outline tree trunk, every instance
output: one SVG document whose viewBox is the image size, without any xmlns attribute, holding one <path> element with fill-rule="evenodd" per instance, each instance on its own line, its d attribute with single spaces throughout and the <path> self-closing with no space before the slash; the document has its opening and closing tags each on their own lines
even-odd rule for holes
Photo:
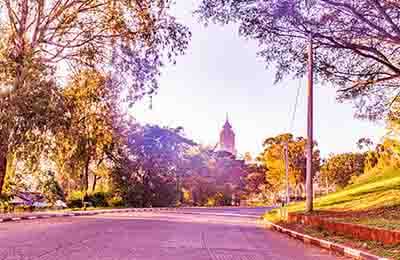
<svg viewBox="0 0 400 260">
<path fill-rule="evenodd" d="M 144 176 L 143 179 L 144 192 L 143 193 L 143 207 L 149 207 L 151 204 L 151 195 L 150 182 L 148 178 L 149 177 Z"/>
<path fill-rule="evenodd" d="M 88 190 L 89 186 L 89 168 L 90 160 L 90 156 L 87 156 L 85 163 L 84 173 L 83 180 L 83 188 L 85 194 Z"/>
<path fill-rule="evenodd" d="M 98 177 L 97 177 L 95 173 L 93 176 L 93 179 L 92 192 L 94 192 L 97 184 Z"/>
<path fill-rule="evenodd" d="M 82 190 L 82 204 L 86 211 L 85 201 L 86 203 L 88 189 L 89 187 L 89 175 L 88 177 L 89 169 L 90 157 L 91 156 L 87 155 L 85 162 L 83 174 L 81 181 L 83 183 L 81 184 Z"/>
<path fill-rule="evenodd" d="M 4 183 L 6 175 L 7 170 L 7 158 L 6 154 L 0 153 L 0 195 L 2 194 Z"/>
</svg>

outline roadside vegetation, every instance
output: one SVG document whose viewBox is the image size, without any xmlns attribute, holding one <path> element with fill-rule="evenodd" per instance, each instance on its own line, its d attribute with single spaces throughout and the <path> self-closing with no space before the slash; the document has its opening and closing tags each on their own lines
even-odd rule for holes
<svg viewBox="0 0 400 260">
<path fill-rule="evenodd" d="M 328 211 L 327 215 L 334 218 L 336 213 L 342 216 L 336 219 L 354 223 L 361 223 L 373 226 L 378 226 L 382 227 L 386 225 L 400 228 L 399 224 L 400 220 L 400 169 L 387 168 L 379 171 L 375 170 L 370 173 L 366 173 L 370 177 L 363 176 L 353 184 L 340 191 L 315 199 L 315 214 L 323 214 Z M 291 204 L 285 208 L 289 212 L 303 212 L 305 208 L 304 202 L 300 202 Z M 265 218 L 275 221 L 279 220 L 279 208 L 266 214 Z M 343 213 L 349 214 L 343 218 Z"/>
</svg>

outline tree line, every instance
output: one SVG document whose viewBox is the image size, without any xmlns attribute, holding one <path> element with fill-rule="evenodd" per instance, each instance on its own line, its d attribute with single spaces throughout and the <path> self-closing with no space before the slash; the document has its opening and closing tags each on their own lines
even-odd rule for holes
<svg viewBox="0 0 400 260">
<path fill-rule="evenodd" d="M 344 153 L 330 154 L 324 158 L 321 157 L 317 144 L 314 145 L 313 160 L 313 180 L 316 190 L 316 196 L 325 194 L 342 189 L 350 185 L 357 184 L 363 176 L 378 175 L 387 168 L 392 168 L 396 169 L 400 167 L 400 161 L 399 120 L 396 118 L 391 118 L 386 121 L 386 133 L 376 144 L 368 137 L 360 138 L 357 142 L 358 151 L 348 152 Z M 247 170 L 245 191 L 246 197 L 250 202 L 256 204 L 277 203 L 285 200 L 286 196 L 285 156 L 284 153 L 285 146 L 287 146 L 288 152 L 288 176 L 290 195 L 291 200 L 301 200 L 305 199 L 305 161 L 306 163 L 305 146 L 306 140 L 302 137 L 295 137 L 291 134 L 283 134 L 266 139 L 264 143 L 264 149 L 256 159 L 254 163 L 247 165 Z"/>
<path fill-rule="evenodd" d="M 228 156 L 201 148 L 183 135 L 180 129 L 156 126 L 143 126 L 128 117 L 127 108 L 146 95 L 154 95 L 159 87 L 157 81 L 164 63 L 175 63 L 175 56 L 185 53 L 191 36 L 187 27 L 177 21 L 171 13 L 171 1 L 135 0 L 60 0 L 54 1 L 12 0 L 0 0 L 0 32 L 0 78 L 1 82 L 0 113 L 0 193 L 4 194 L 16 187 L 34 182 L 37 187 L 46 187 L 58 193 L 69 194 L 79 191 L 81 198 L 98 189 L 113 189 L 119 193 L 117 200 L 131 193 L 130 187 L 136 185 L 141 192 L 135 195 L 145 205 L 154 204 L 154 192 L 161 182 L 166 190 L 186 190 L 180 199 L 202 204 L 227 202 L 226 197 L 236 197 L 235 188 L 245 189 L 246 196 L 266 190 L 278 191 L 282 188 L 282 167 L 281 152 L 288 144 L 290 181 L 295 186 L 304 181 L 304 155 L 301 150 L 306 139 L 286 134 L 267 139 L 257 164 L 245 165 Z M 356 1 L 334 0 L 294 0 L 244 1 L 202 0 L 195 14 L 205 23 L 238 23 L 240 36 L 259 41 L 259 55 L 267 65 L 276 67 L 276 82 L 289 76 L 303 77 L 305 73 L 307 38 L 312 33 L 314 40 L 317 81 L 337 88 L 339 100 L 353 100 L 357 108 L 356 116 L 376 120 L 386 120 L 391 133 L 379 144 L 365 152 L 333 155 L 322 162 L 316 144 L 314 150 L 315 170 L 329 182 L 341 187 L 350 183 L 352 174 L 358 175 L 363 170 L 397 162 L 397 123 L 399 119 L 399 81 L 400 69 L 397 63 L 400 53 L 400 2 L 387 0 L 362 0 Z M 216 175 L 224 176 L 234 168 L 241 174 L 227 186 Z M 191 190 L 190 178 L 183 180 L 183 173 L 195 172 L 191 181 L 203 190 Z M 187 159 L 187 152 L 198 149 L 198 156 Z M 190 167 L 181 165 L 186 160 L 191 161 Z M 132 183 L 124 188 L 120 181 Z M 199 196 L 205 193 L 212 194 L 206 198 Z M 345 164 L 346 169 L 337 169 Z"/>
</svg>

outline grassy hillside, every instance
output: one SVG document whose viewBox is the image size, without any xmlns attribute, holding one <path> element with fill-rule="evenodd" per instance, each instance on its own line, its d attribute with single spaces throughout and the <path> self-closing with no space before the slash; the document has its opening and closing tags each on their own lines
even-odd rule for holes
<svg viewBox="0 0 400 260">
<path fill-rule="evenodd" d="M 387 211 L 392 212 L 397 212 L 399 218 L 400 218 L 400 214 L 399 210 L 391 210 L 396 208 L 400 209 L 400 169 L 389 168 L 381 170 L 375 170 L 358 178 L 354 184 L 340 191 L 319 198 L 315 200 L 315 210 L 320 211 L 343 211 L 355 213 L 355 215 L 360 214 L 360 217 L 369 212 L 379 212 L 384 215 Z M 302 212 L 305 208 L 305 202 L 295 203 L 287 207 L 288 212 Z M 279 220 L 280 216 L 279 210 L 274 211 L 266 214 L 266 218 L 275 221 Z M 396 217 L 397 216 L 392 216 L 389 218 Z"/>
<path fill-rule="evenodd" d="M 375 170 L 358 178 L 354 184 L 342 190 L 317 199 L 315 201 L 315 212 L 312 214 L 323 214 L 335 219 L 335 221 L 346 223 L 354 223 L 393 230 L 400 230 L 400 169 L 389 168 L 381 170 Z M 400 245 L 388 245 L 375 241 L 358 240 L 347 235 L 338 234 L 316 228 L 304 226 L 299 223 L 294 223 L 290 224 L 282 221 L 281 224 L 300 232 L 334 242 L 345 244 L 351 247 L 361 249 L 380 256 L 390 258 L 396 260 L 400 260 Z M 283 211 L 294 212 L 302 212 L 305 208 L 304 202 L 291 204 L 283 210 L 277 209 L 266 214 L 265 218 L 271 221 L 277 222 L 284 220 L 281 216 Z"/>
</svg>

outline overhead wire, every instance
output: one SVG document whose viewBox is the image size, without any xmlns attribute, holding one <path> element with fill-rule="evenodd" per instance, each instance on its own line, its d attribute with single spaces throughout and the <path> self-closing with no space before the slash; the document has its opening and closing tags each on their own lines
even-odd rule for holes
<svg viewBox="0 0 400 260">
<path fill-rule="evenodd" d="M 291 120 L 289 126 L 289 132 L 290 134 L 293 130 L 294 124 L 296 117 L 297 110 L 299 99 L 301 87 L 301 81 L 299 78 L 298 83 L 296 97 L 295 102 L 292 113 Z"/>
</svg>

